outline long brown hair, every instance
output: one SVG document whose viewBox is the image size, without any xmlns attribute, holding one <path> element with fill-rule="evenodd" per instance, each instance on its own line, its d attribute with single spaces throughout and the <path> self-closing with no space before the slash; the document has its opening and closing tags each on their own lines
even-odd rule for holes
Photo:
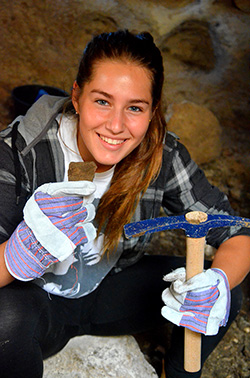
<svg viewBox="0 0 250 378">
<path fill-rule="evenodd" d="M 93 76 L 95 65 L 99 62 L 105 60 L 123 60 L 131 62 L 141 66 L 149 71 L 151 79 L 153 104 L 152 105 L 152 117 L 146 134 L 140 145 L 121 161 L 116 166 L 109 190 L 103 196 L 100 201 L 97 211 L 96 219 L 98 226 L 98 234 L 103 231 L 105 235 L 104 240 L 103 253 L 115 250 L 118 244 L 123 231 L 123 226 L 130 221 L 137 205 L 141 197 L 145 192 L 150 184 L 157 176 L 161 167 L 163 142 L 166 130 L 166 126 L 161 107 L 162 88 L 164 79 L 163 72 L 163 65 L 161 53 L 154 43 L 152 36 L 148 33 L 135 34 L 125 30 L 121 30 L 111 33 L 103 33 L 95 37 L 89 42 L 84 51 L 80 62 L 76 81 L 80 89 L 80 95 L 84 87 L 85 83 L 90 82 Z M 72 103 L 67 109 L 68 112 L 73 109 Z"/>
</svg>

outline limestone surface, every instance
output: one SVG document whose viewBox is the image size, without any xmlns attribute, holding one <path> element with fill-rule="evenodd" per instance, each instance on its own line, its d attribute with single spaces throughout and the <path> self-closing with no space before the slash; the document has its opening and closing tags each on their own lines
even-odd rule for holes
<svg viewBox="0 0 250 378">
<path fill-rule="evenodd" d="M 133 336 L 110 337 L 80 336 L 72 339 L 62 351 L 56 355 L 46 360 L 44 366 L 44 378 L 143 378 L 157 378 L 157 374 L 153 368 L 146 360 Z"/>
</svg>

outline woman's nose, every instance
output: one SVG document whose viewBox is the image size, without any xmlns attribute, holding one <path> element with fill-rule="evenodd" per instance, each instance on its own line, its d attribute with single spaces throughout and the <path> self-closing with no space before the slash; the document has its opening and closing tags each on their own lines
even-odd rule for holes
<svg viewBox="0 0 250 378">
<path fill-rule="evenodd" d="M 123 112 L 121 111 L 116 111 L 114 110 L 110 116 L 110 117 L 107 123 L 107 128 L 111 131 L 116 134 L 120 133 L 123 131 L 124 131 L 125 126 L 124 121 L 125 123 L 125 118 Z"/>
</svg>

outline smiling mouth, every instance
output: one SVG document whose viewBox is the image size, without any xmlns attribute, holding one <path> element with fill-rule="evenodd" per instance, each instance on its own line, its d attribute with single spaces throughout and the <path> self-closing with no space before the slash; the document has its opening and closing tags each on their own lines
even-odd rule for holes
<svg viewBox="0 0 250 378">
<path fill-rule="evenodd" d="M 119 145 L 125 142 L 126 139 L 120 140 L 108 138 L 103 136 L 99 134 L 98 134 L 101 139 L 107 143 L 113 145 Z"/>
</svg>

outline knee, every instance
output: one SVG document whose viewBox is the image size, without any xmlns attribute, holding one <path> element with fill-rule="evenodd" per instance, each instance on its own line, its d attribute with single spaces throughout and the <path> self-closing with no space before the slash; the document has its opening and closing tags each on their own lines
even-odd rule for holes
<svg viewBox="0 0 250 378">
<path fill-rule="evenodd" d="M 19 333 L 24 331 L 25 326 L 25 322 L 27 325 L 27 320 L 25 312 L 23 310 L 23 306 L 19 306 L 12 303 L 12 301 L 8 301 L 8 299 L 2 300 L 1 295 L 0 298 L 1 303 L 0 316 L 0 338 L 2 341 L 5 335 L 7 338 L 14 337 L 19 334 Z"/>
<path fill-rule="evenodd" d="M 23 292 L 13 285 L 10 285 L 0 289 L 0 304 L 1 302 L 0 311 L 0 338 L 2 339 L 3 335 L 11 335 L 14 339 L 18 335 L 25 335 L 28 329 L 30 329 L 36 320 L 36 313 L 40 311 L 39 307 L 37 305 L 37 311 L 34 305 L 29 299 L 28 293 Z"/>
</svg>

